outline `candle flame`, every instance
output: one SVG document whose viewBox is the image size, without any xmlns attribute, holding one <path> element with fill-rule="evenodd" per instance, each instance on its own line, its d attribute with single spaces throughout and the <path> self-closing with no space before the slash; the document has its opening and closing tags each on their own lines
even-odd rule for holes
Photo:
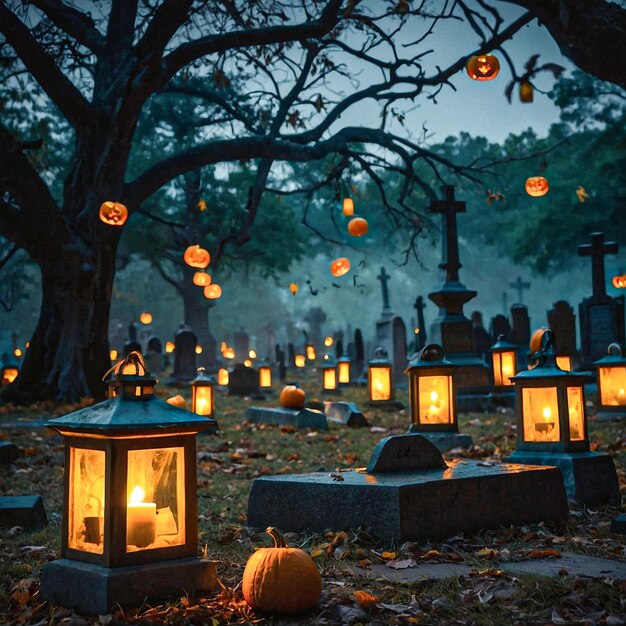
<svg viewBox="0 0 626 626">
<path fill-rule="evenodd" d="M 622 387 L 619 391 L 619 395 L 624 395 L 625 393 L 625 391 Z"/>
<path fill-rule="evenodd" d="M 430 399 L 433 403 L 438 401 L 439 400 L 439 396 L 437 392 L 435 391 L 431 391 L 430 395 Z"/>
<path fill-rule="evenodd" d="M 543 412 L 543 417 L 547 420 L 551 418 L 551 409 L 548 407 L 544 407 Z"/>
<path fill-rule="evenodd" d="M 145 497 L 145 490 L 139 486 L 135 486 L 130 495 L 130 504 L 137 504 L 143 502 Z"/>
</svg>

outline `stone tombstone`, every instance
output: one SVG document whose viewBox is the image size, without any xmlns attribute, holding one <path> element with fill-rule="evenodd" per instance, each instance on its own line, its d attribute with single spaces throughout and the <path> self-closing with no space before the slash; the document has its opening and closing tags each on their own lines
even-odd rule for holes
<svg viewBox="0 0 626 626">
<path fill-rule="evenodd" d="M 472 311 L 471 317 L 475 347 L 476 354 L 484 359 L 493 343 L 491 336 L 486 330 L 483 325 L 483 317 L 481 312 L 477 311 Z"/>
<path fill-rule="evenodd" d="M 585 369 L 590 368 L 593 362 L 605 356 L 609 344 L 615 342 L 623 345 L 625 341 L 625 300 L 624 296 L 613 298 L 606 293 L 606 281 L 604 263 L 604 255 L 609 254 L 616 254 L 620 248 L 616 242 L 604 242 L 604 233 L 596 232 L 591 234 L 591 243 L 578 246 L 578 256 L 590 256 L 592 263 L 592 296 L 583 299 L 579 306 L 579 317 L 581 344 L 581 353 L 580 357 L 581 365 Z"/>
<path fill-rule="evenodd" d="M 160 339 L 155 336 L 151 336 L 147 342 L 147 351 L 145 354 L 145 359 L 149 372 L 156 374 L 160 373 L 163 369 L 164 365 L 164 361 L 162 351 L 162 345 Z"/>
<path fill-rule="evenodd" d="M 335 344 L 335 354 L 336 358 L 341 358 L 344 354 L 343 341 L 342 339 L 338 339 Z"/>
<path fill-rule="evenodd" d="M 294 344 L 292 343 L 288 343 L 288 367 L 295 367 L 295 351 Z"/>
<path fill-rule="evenodd" d="M 355 355 L 351 367 L 352 372 L 351 377 L 355 380 L 361 376 L 365 365 L 365 353 L 361 328 L 356 328 L 354 334 L 354 345 Z"/>
<path fill-rule="evenodd" d="M 235 363 L 242 363 L 248 358 L 250 342 L 250 338 L 248 333 L 242 329 L 238 331 L 233 332 L 233 347 L 235 354 Z"/>
<path fill-rule="evenodd" d="M 197 374 L 197 357 L 196 352 L 197 338 L 189 326 L 181 325 L 175 334 L 174 341 L 175 346 L 174 357 L 174 365 L 173 378 L 179 382 L 190 382 Z"/>
<path fill-rule="evenodd" d="M 409 383 L 404 372 L 408 363 L 407 358 L 407 351 L 406 328 L 405 324 L 400 316 L 394 315 L 391 320 L 392 348 L 390 355 L 390 359 L 392 364 L 392 371 L 393 381 L 395 386 L 403 386 Z"/>
<path fill-rule="evenodd" d="M 153 335 L 153 329 L 151 325 L 144 325 L 142 324 L 138 331 L 138 341 L 142 346 L 142 352 L 144 353 L 148 351 L 148 341 Z"/>
<path fill-rule="evenodd" d="M 310 309 L 309 313 L 304 318 L 309 326 L 309 340 L 318 350 L 322 343 L 322 324 L 327 320 L 327 315 L 321 307 L 317 306 Z"/>
<path fill-rule="evenodd" d="M 347 348 L 347 355 L 353 363 L 356 357 L 356 352 L 355 343 L 352 341 L 348 343 Z"/>
<path fill-rule="evenodd" d="M 344 334 L 343 330 L 338 330 L 333 333 L 333 344 L 336 345 L 340 341 L 343 345 Z"/>
<path fill-rule="evenodd" d="M 492 318 L 490 326 L 490 332 L 492 340 L 492 343 L 495 343 L 500 335 L 503 335 L 504 340 L 511 343 L 511 327 L 508 319 L 505 315 L 499 314 Z"/>
<path fill-rule="evenodd" d="M 554 303 L 552 309 L 547 311 L 547 317 L 549 328 L 554 332 L 556 345 L 555 348 L 558 355 L 567 356 L 574 356 L 577 352 L 576 329 L 576 316 L 573 308 L 567 301 L 561 300 Z"/>
<path fill-rule="evenodd" d="M 151 336 L 147 343 L 147 350 L 153 352 L 161 354 L 163 352 L 161 340 L 155 336 Z"/>
<path fill-rule="evenodd" d="M 287 367 L 285 361 L 285 352 L 277 345 L 276 359 L 278 372 L 278 377 L 280 381 L 285 381 L 287 372 Z"/>
<path fill-rule="evenodd" d="M 129 341 L 124 344 L 122 351 L 123 351 L 123 356 L 125 357 L 132 352 L 138 352 L 142 353 L 143 351 L 141 344 L 136 341 Z"/>
<path fill-rule="evenodd" d="M 375 473 L 415 471 L 434 468 L 440 468 L 445 469 L 447 466 L 438 448 L 426 438 L 418 434 L 407 434 L 388 437 L 379 441 L 374 450 L 367 468 L 367 473 Z"/>
<path fill-rule="evenodd" d="M 512 331 L 511 336 L 513 343 L 519 346 L 525 346 L 528 350 L 531 334 L 531 329 L 530 320 L 527 307 L 522 304 L 514 304 L 511 308 Z"/>
<path fill-rule="evenodd" d="M 259 393 L 259 384 L 258 371 L 252 367 L 247 367 L 241 363 L 237 363 L 234 367 L 229 376 L 228 391 L 228 395 L 248 396 Z"/>
</svg>

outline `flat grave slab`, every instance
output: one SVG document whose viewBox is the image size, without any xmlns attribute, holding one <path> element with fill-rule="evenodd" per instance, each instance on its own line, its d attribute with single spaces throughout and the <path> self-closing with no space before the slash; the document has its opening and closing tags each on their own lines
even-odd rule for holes
<svg viewBox="0 0 626 626">
<path fill-rule="evenodd" d="M 322 430 L 328 429 L 328 425 L 326 417 L 322 412 L 310 408 L 296 409 L 292 409 L 281 407 L 249 407 L 246 412 L 246 420 L 255 423 L 262 423 L 280 425 L 289 425 L 299 428 L 312 428 Z"/>
<path fill-rule="evenodd" d="M 0 496 L 0 527 L 7 527 L 20 526 L 28 530 L 40 529 L 47 525 L 47 518 L 42 498 L 39 494 L 32 496 Z"/>
<path fill-rule="evenodd" d="M 421 436 L 409 434 L 388 438 L 380 442 L 371 458 L 381 467 L 395 467 L 395 471 L 373 472 L 362 469 L 335 473 L 321 472 L 261 477 L 253 481 L 248 502 L 248 526 L 261 528 L 274 524 L 284 531 L 325 530 L 340 530 L 360 527 L 368 529 L 380 537 L 404 540 L 421 540 L 445 538 L 463 532 L 475 532 L 481 529 L 543 521 L 564 522 L 568 515 L 567 501 L 560 472 L 557 468 L 504 464 L 487 464 L 471 460 L 457 459 L 447 462 L 444 466 L 424 468 L 424 457 L 433 453 L 441 457 L 433 445 Z"/>
<path fill-rule="evenodd" d="M 327 420 L 341 425 L 345 425 L 349 427 L 367 427 L 370 425 L 367 419 L 359 409 L 355 403 L 349 402 L 340 402 L 328 401 L 324 403 L 324 410 Z"/>
</svg>

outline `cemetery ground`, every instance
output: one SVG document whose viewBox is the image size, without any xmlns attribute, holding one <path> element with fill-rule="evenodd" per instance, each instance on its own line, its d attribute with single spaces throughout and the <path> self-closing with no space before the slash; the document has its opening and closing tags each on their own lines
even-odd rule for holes
<svg viewBox="0 0 626 626">
<path fill-rule="evenodd" d="M 42 420 L 72 411 L 76 406 L 45 404 L 28 407 L 4 407 L 0 409 L 0 437 L 18 444 L 22 456 L 10 467 L 0 465 L 0 494 L 5 495 L 42 494 L 50 523 L 44 530 L 27 532 L 18 527 L 3 529 L 0 535 L 0 624 L 65 624 L 69 626 L 148 623 L 195 624 L 267 623 L 288 624 L 605 624 L 613 626 L 626 623 L 625 536 L 610 533 L 610 523 L 619 511 L 606 507 L 590 510 L 570 502 L 570 516 L 565 526 L 559 528 L 542 524 L 498 529 L 422 544 L 381 541 L 365 531 L 285 534 L 290 545 L 308 549 L 323 574 L 324 592 L 318 608 L 298 616 L 268 616 L 252 612 L 242 598 L 239 585 L 246 561 L 255 548 L 270 544 L 264 532 L 246 528 L 247 499 L 252 480 L 263 475 L 316 471 L 322 468 L 340 482 L 342 471 L 366 466 L 373 448 L 382 437 L 405 432 L 409 420 L 406 412 L 384 412 L 366 407 L 366 389 L 352 387 L 336 399 L 356 402 L 369 418 L 370 428 L 355 429 L 331 424 L 328 432 L 244 423 L 245 412 L 250 405 L 277 405 L 277 392 L 263 402 L 217 394 L 216 415 L 221 431 L 218 435 L 199 434 L 197 468 L 200 528 L 199 545 L 209 558 L 218 562 L 219 588 L 204 597 L 184 596 L 130 610 L 117 610 L 102 616 L 81 616 L 60 607 L 52 607 L 38 599 L 39 575 L 44 563 L 59 556 L 63 469 L 63 441 L 50 430 L 36 425 Z M 469 456 L 487 464 L 504 458 L 515 448 L 515 414 L 510 412 L 461 414 L 460 429 L 474 437 L 473 449 L 456 450 L 444 456 Z M 610 452 L 615 460 L 622 494 L 626 493 L 626 430 L 624 422 L 598 422 L 590 418 L 591 450 Z M 319 394 L 319 383 L 310 376 L 299 378 L 310 399 L 327 399 Z M 182 391 L 160 385 L 160 396 L 173 395 Z M 398 390 L 397 397 L 408 406 L 406 390 Z M 621 566 L 622 576 L 616 576 L 610 565 Z"/>
</svg>

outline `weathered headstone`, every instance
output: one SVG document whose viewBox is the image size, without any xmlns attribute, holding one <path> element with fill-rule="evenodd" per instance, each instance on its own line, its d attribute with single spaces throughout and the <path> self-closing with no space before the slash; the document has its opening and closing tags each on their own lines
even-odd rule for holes
<svg viewBox="0 0 626 626">
<path fill-rule="evenodd" d="M 401 316 L 394 315 L 391 319 L 392 349 L 390 355 L 390 359 L 392 363 L 392 372 L 393 382 L 396 387 L 407 385 L 407 379 L 404 371 L 407 365 L 407 351 L 406 328 Z"/>
<path fill-rule="evenodd" d="M 478 311 L 471 312 L 472 327 L 476 354 L 481 358 L 484 359 L 490 348 L 493 344 L 490 334 L 486 330 L 483 325 L 483 320 L 482 313 Z"/>
<path fill-rule="evenodd" d="M 527 282 L 523 281 L 519 275 L 515 282 L 510 283 L 509 287 L 517 291 L 517 299 L 516 304 L 523 304 L 523 294 L 524 290 L 529 289 L 531 285 Z"/>
<path fill-rule="evenodd" d="M 163 361 L 162 346 L 160 339 L 152 335 L 147 342 L 147 351 L 145 354 L 145 358 L 148 369 L 152 374 L 158 374 L 162 372 L 164 365 Z"/>
<path fill-rule="evenodd" d="M 576 318 L 573 307 L 566 301 L 562 300 L 553 303 L 553 308 L 547 311 L 547 318 L 549 327 L 554 333 L 556 345 L 555 349 L 557 354 L 563 356 L 575 356 L 577 351 L 576 348 Z"/>
<path fill-rule="evenodd" d="M 624 296 L 613 298 L 607 295 L 606 290 L 604 262 L 604 254 L 617 254 L 619 247 L 616 242 L 604 242 L 604 233 L 594 232 L 591 236 L 591 243 L 578 246 L 578 256 L 590 256 L 592 261 L 592 281 L 593 289 L 592 296 L 583 299 L 579 306 L 579 317 L 581 341 L 581 355 L 580 359 L 582 368 L 590 368 L 592 363 L 605 355 L 609 344 L 615 342 L 623 345 L 625 341 L 625 320 L 624 316 L 625 304 Z"/>
<path fill-rule="evenodd" d="M 483 462 L 456 458 L 445 463 L 436 447 L 420 435 L 411 434 L 386 438 L 377 445 L 366 471 L 321 472 L 263 477 L 254 481 L 249 495 L 247 520 L 250 527 L 264 528 L 273 523 L 284 531 L 368 529 L 378 536 L 402 541 L 438 539 L 483 529 L 542 521 L 564 522 L 568 516 L 567 500 L 559 471 L 555 468 L 522 466 L 496 463 L 488 465 Z"/>
<path fill-rule="evenodd" d="M 443 200 L 432 200 L 428 212 L 442 214 L 442 262 L 438 265 L 443 274 L 443 283 L 427 296 L 439 307 L 438 315 L 431 324 L 430 341 L 442 346 L 448 360 L 456 364 L 458 368 L 456 376 L 458 392 L 458 404 L 461 410 L 473 410 L 482 403 L 482 396 L 488 391 L 490 382 L 489 371 L 485 364 L 476 353 L 472 323 L 464 314 L 463 305 L 475 297 L 477 292 L 466 288 L 459 278 L 459 270 L 462 266 L 459 255 L 457 225 L 457 214 L 465 211 L 465 203 L 454 199 L 454 186 L 446 185 L 442 187 Z"/>
<path fill-rule="evenodd" d="M 235 363 L 242 363 L 248 358 L 250 342 L 249 341 L 249 334 L 242 329 L 233 333 L 233 347 L 235 354 Z"/>
<path fill-rule="evenodd" d="M 517 365 L 519 369 L 526 369 L 528 365 L 529 353 L 529 346 L 531 331 L 530 320 L 527 307 L 522 304 L 514 304 L 511 308 L 512 330 L 511 334 L 512 338 L 511 342 L 517 347 Z"/>
<path fill-rule="evenodd" d="M 174 364 L 173 379 L 177 382 L 188 382 L 195 378 L 197 374 L 196 348 L 197 342 L 197 338 L 189 326 L 181 325 L 175 334 L 174 341 L 175 346 L 174 355 Z"/>
<path fill-rule="evenodd" d="M 249 407 L 246 412 L 246 420 L 255 423 L 261 423 L 292 426 L 296 428 L 310 428 L 320 430 L 327 430 L 328 426 L 326 417 L 322 411 L 315 409 L 306 407 L 302 409 L 294 409 L 283 407 Z"/>
<path fill-rule="evenodd" d="M 295 349 L 293 344 L 289 342 L 288 347 L 288 367 L 295 367 Z"/>
<path fill-rule="evenodd" d="M 491 319 L 490 326 L 490 332 L 492 343 L 495 343 L 500 335 L 503 335 L 504 340 L 511 343 L 511 337 L 512 333 L 510 324 L 508 318 L 501 314 L 499 314 Z"/>
<path fill-rule="evenodd" d="M 259 379 L 258 372 L 254 368 L 248 367 L 241 363 L 237 363 L 229 374 L 228 395 L 248 396 L 259 393 Z"/>
<path fill-rule="evenodd" d="M 278 372 L 278 377 L 280 381 L 284 381 L 286 378 L 287 366 L 285 362 L 285 352 L 277 344 L 276 360 Z"/>
<path fill-rule="evenodd" d="M 342 339 L 338 339 L 335 343 L 335 354 L 336 358 L 341 358 L 344 354 L 343 340 Z"/>
<path fill-rule="evenodd" d="M 365 367 L 365 354 L 362 333 L 361 328 L 356 328 L 354 334 L 355 357 L 352 360 L 352 377 L 356 382 L 362 381 Z M 367 376 L 365 376 L 365 382 L 362 384 L 367 384 Z"/>
<path fill-rule="evenodd" d="M 7 527 L 20 526 L 28 530 L 33 530 L 45 527 L 48 523 L 42 497 L 38 495 L 32 496 L 0 496 L 0 527 Z"/>
</svg>

